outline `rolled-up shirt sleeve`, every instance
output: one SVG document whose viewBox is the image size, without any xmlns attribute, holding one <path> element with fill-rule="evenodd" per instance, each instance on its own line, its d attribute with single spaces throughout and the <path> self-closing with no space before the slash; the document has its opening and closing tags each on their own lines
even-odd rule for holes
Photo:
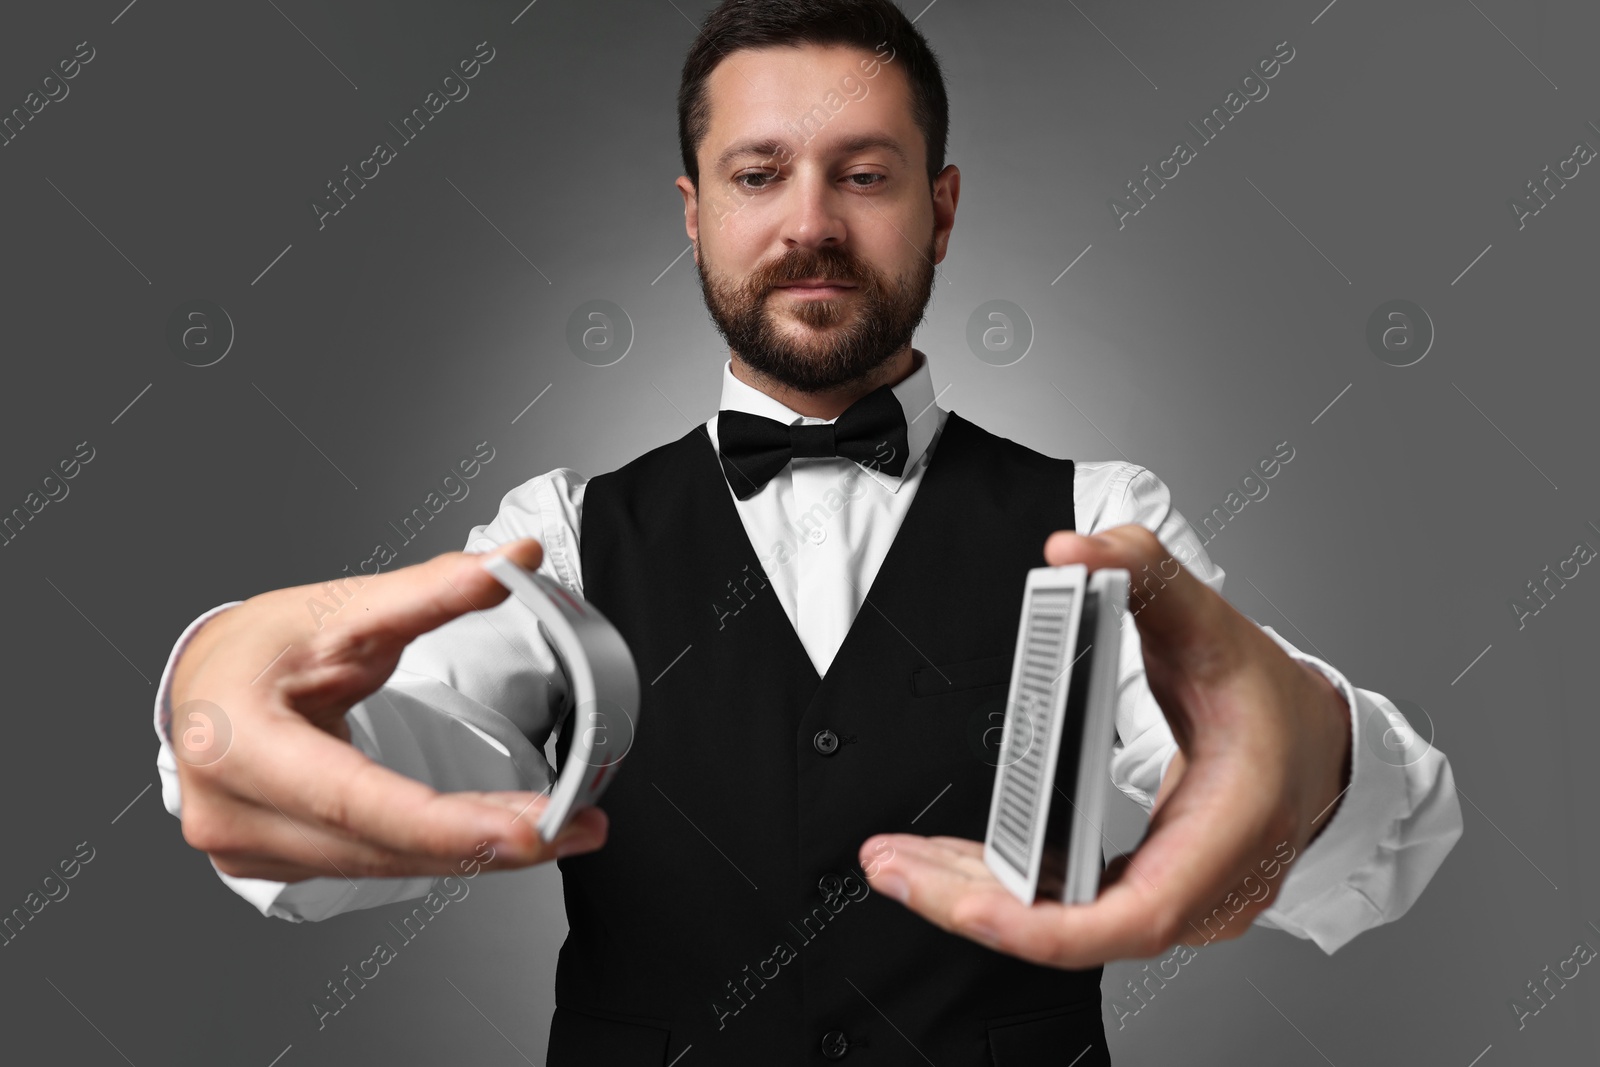
<svg viewBox="0 0 1600 1067">
<path fill-rule="evenodd" d="M 1461 834 L 1463 823 L 1450 766 L 1443 752 L 1414 737 L 1401 712 L 1381 694 L 1355 687 L 1332 665 L 1300 650 L 1267 625 L 1261 629 L 1291 657 L 1324 674 L 1344 698 L 1351 712 L 1351 770 L 1349 786 L 1327 824 L 1291 866 L 1273 904 L 1254 921 L 1312 940 L 1329 955 L 1364 930 L 1399 918 L 1413 905 Z M 1131 522 L 1150 529 L 1179 563 L 1217 592 L 1222 592 L 1224 573 L 1208 556 L 1196 532 L 1173 505 L 1168 487 L 1150 471 L 1129 462 L 1080 463 L 1075 497 L 1080 532 L 1088 533 Z M 1131 612 L 1123 616 L 1122 646 L 1111 778 L 1119 790 L 1149 811 L 1178 746 L 1146 680 L 1139 635 Z M 1389 745 L 1390 736 L 1405 738 L 1408 744 Z"/>
<path fill-rule="evenodd" d="M 370 758 L 442 792 L 473 790 L 550 790 L 554 776 L 543 747 L 572 701 L 566 676 L 535 616 L 519 599 L 510 596 L 496 606 L 467 613 L 411 641 L 388 681 L 345 713 L 353 745 Z M 568 469 L 558 469 L 525 482 L 505 495 L 492 522 L 471 529 L 465 550 L 484 553 L 503 543 L 525 537 L 540 539 L 546 553 L 539 570 L 580 596 L 582 591 L 577 552 L 584 481 Z M 433 878 L 315 878 L 293 883 L 230 876 L 218 870 L 220 880 L 264 915 L 299 922 L 424 896 Z M 243 602 L 233 601 L 210 609 L 185 627 L 168 658 L 156 694 L 154 725 L 160 746 L 156 759 L 165 808 L 175 816 L 181 816 L 181 791 L 170 728 L 173 666 L 192 637 L 211 617 Z"/>
</svg>

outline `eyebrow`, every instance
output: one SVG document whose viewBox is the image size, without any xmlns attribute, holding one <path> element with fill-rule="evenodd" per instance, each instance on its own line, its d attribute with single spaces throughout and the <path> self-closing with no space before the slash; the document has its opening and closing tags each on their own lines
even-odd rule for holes
<svg viewBox="0 0 1600 1067">
<path fill-rule="evenodd" d="M 740 142 L 730 147 L 719 156 L 716 162 L 716 170 L 723 170 L 735 160 L 747 156 L 754 155 L 769 158 L 787 153 L 788 145 L 783 141 L 771 137 Z M 874 148 L 887 150 L 898 158 L 908 168 L 912 163 L 897 140 L 884 134 L 865 133 L 853 136 L 840 141 L 833 147 L 833 151 L 848 155 Z"/>
</svg>

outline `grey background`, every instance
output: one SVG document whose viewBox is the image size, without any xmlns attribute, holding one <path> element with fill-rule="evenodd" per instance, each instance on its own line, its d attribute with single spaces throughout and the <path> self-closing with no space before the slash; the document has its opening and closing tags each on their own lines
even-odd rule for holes
<svg viewBox="0 0 1600 1067">
<path fill-rule="evenodd" d="M 683 234 L 673 102 L 682 57 L 708 4 L 666 0 L 413 3 L 100 1 L 7 6 L 0 38 L 0 109 L 9 110 L 85 38 L 98 55 L 0 156 L 5 384 L 0 510 L 9 511 L 84 439 L 96 457 L 0 556 L 8 703 L 0 910 L 9 911 L 84 839 L 98 854 L 0 957 L 0 1042 L 18 1062 L 229 1064 L 542 1063 L 563 919 L 554 869 L 485 877 L 320 1033 L 308 1001 L 382 934 L 385 908 L 301 926 L 263 919 L 219 882 L 160 806 L 150 717 L 155 681 L 182 626 L 210 605 L 354 567 L 478 440 L 498 455 L 397 563 L 460 547 L 508 489 L 556 465 L 598 474 L 712 414 L 724 352 L 702 308 Z M 1594 252 L 1600 176 L 1591 165 L 1520 232 L 1505 202 L 1581 138 L 1600 146 L 1595 49 L 1600 9 L 1577 1 L 1066 3 L 907 4 L 946 66 L 963 198 L 928 320 L 918 335 L 944 406 L 1053 456 L 1130 458 L 1155 470 L 1196 520 L 1283 439 L 1297 456 L 1210 546 L 1235 604 L 1372 689 L 1425 707 L 1464 793 L 1465 835 L 1411 913 L 1327 957 L 1312 944 L 1265 928 L 1207 948 L 1122 1031 L 1105 1012 L 1118 1063 L 1578 1063 L 1600 1048 L 1600 976 L 1589 967 L 1519 1033 L 1508 1000 L 1582 938 L 1598 946 L 1593 657 L 1600 578 L 1589 567 L 1520 632 L 1508 600 L 1582 538 L 1600 547 L 1594 432 Z M 1120 232 L 1105 203 L 1286 38 L 1298 53 L 1256 102 Z M 453 104 L 320 233 L 307 203 L 484 39 L 498 54 Z M 563 340 L 569 312 L 595 297 L 621 304 L 638 330 L 628 358 L 606 369 L 580 363 Z M 238 330 L 229 356 L 206 369 L 184 365 L 164 341 L 168 313 L 193 297 L 221 303 Z M 1393 297 L 1426 307 L 1438 338 L 1421 363 L 1395 369 L 1365 347 L 1367 315 Z M 1028 357 L 1008 368 L 982 363 L 963 344 L 968 314 L 990 298 L 1024 307 L 1037 333 Z M 1122 802 L 1117 839 L 1138 840 L 1137 808 Z M 1107 968 L 1107 999 L 1136 967 Z"/>
</svg>

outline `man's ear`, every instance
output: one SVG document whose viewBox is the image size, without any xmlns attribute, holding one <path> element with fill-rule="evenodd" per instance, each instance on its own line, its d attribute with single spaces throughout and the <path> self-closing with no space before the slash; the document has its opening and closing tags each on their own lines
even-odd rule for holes
<svg viewBox="0 0 1600 1067">
<path fill-rule="evenodd" d="M 693 182 L 686 176 L 681 176 L 674 182 L 683 197 L 686 232 L 695 247 L 695 259 L 698 264 L 698 201 L 697 190 Z"/>
<path fill-rule="evenodd" d="M 960 193 L 960 172 L 954 164 L 945 167 L 935 179 L 932 192 L 934 215 L 933 233 L 935 246 L 934 263 L 942 262 L 946 254 L 950 233 L 953 227 Z"/>
</svg>

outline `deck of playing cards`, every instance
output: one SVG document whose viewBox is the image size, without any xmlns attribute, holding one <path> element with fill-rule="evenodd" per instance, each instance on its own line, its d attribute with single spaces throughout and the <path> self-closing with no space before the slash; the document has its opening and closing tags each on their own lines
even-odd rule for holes
<svg viewBox="0 0 1600 1067">
<path fill-rule="evenodd" d="M 503 555 L 486 560 L 485 568 L 532 610 L 546 631 L 571 685 L 575 704 L 565 729 L 574 731 L 572 745 L 536 828 L 545 841 L 554 840 L 579 808 L 594 804 L 609 783 L 634 740 L 641 691 L 633 658 L 622 636 L 595 607 L 542 574 L 527 571 Z"/>
<path fill-rule="evenodd" d="M 1026 904 L 1045 899 L 1069 904 L 1092 903 L 1098 891 L 1105 789 L 1115 729 L 1115 708 L 1122 614 L 1127 610 L 1128 571 L 1106 568 L 1089 573 L 1082 564 L 1031 569 L 1027 578 L 984 850 L 984 861 L 1000 882 Z"/>
</svg>

